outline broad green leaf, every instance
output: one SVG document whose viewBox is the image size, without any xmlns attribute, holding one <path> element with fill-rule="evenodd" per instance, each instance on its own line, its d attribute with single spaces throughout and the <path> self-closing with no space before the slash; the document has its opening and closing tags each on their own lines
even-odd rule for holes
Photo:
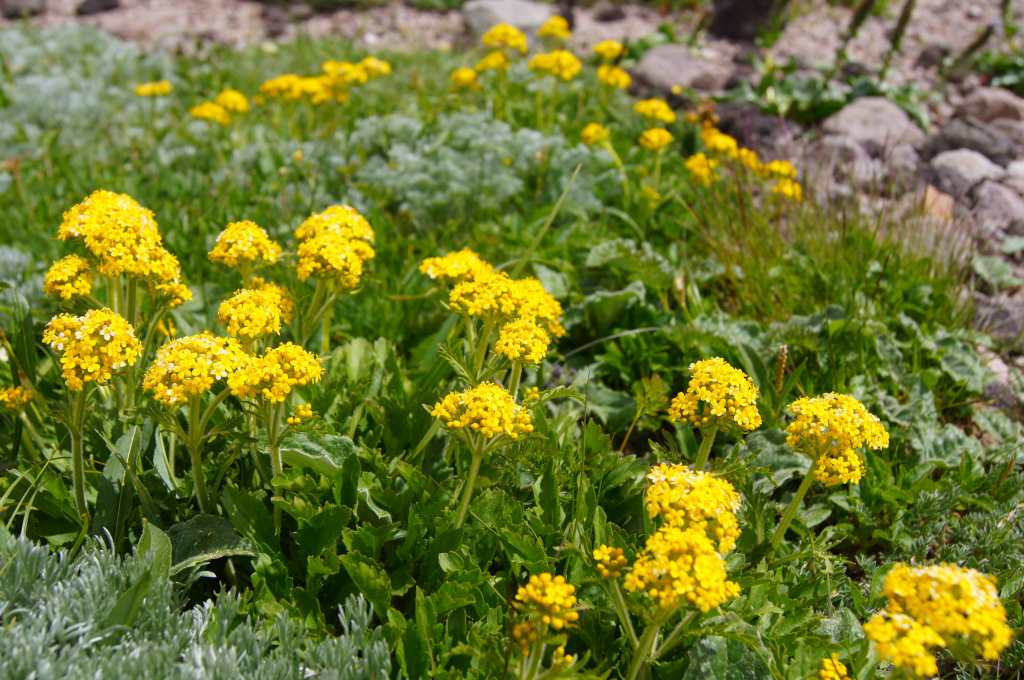
<svg viewBox="0 0 1024 680">
<path fill-rule="evenodd" d="M 149 569 L 157 579 L 166 580 L 171 576 L 172 550 L 172 543 L 168 535 L 151 523 L 145 522 L 143 532 L 137 547 L 137 553 L 143 561 L 150 565 Z"/>
<path fill-rule="evenodd" d="M 281 451 L 284 461 L 291 466 L 308 468 L 330 477 L 336 477 L 341 474 L 346 458 L 356 455 L 356 446 L 349 437 L 336 435 L 319 435 L 300 432 L 293 434 L 286 438 L 281 447 Z"/>
<path fill-rule="evenodd" d="M 173 549 L 173 566 L 170 571 L 172 575 L 201 565 L 214 560 L 232 556 L 254 556 L 254 552 L 248 548 L 227 519 L 207 514 L 199 514 L 183 523 L 175 524 L 167 530 Z"/>
<path fill-rule="evenodd" d="M 391 583 L 387 573 L 373 560 L 358 553 L 349 553 L 340 557 L 342 565 L 359 591 L 363 593 L 374 608 L 379 618 L 383 619 L 390 607 L 391 597 Z"/>
</svg>

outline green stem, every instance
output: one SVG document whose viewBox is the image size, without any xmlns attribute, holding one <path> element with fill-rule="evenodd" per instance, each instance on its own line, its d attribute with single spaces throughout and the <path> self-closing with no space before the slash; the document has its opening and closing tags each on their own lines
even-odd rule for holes
<svg viewBox="0 0 1024 680">
<path fill-rule="evenodd" d="M 90 517 L 85 494 L 84 465 L 84 432 L 85 390 L 83 389 L 75 393 L 72 403 L 71 421 L 69 427 L 71 446 L 73 483 L 76 506 L 83 526 L 83 531 L 88 529 Z"/>
<path fill-rule="evenodd" d="M 622 625 L 627 634 L 627 638 L 635 651 L 639 643 L 625 600 L 617 581 L 611 581 L 611 600 Z"/>
<path fill-rule="evenodd" d="M 538 641 L 533 645 L 524 677 L 524 680 L 532 680 L 536 677 L 543 659 L 544 652 L 546 647 L 545 643 Z"/>
<path fill-rule="evenodd" d="M 522 363 L 514 360 L 508 389 L 512 395 L 514 400 L 516 397 L 521 378 L 523 368 Z"/>
<path fill-rule="evenodd" d="M 682 638 L 682 634 L 694 617 L 694 612 L 690 612 L 685 615 L 658 647 L 651 657 L 655 660 L 671 650 Z"/>
<path fill-rule="evenodd" d="M 711 426 L 707 431 L 703 433 L 703 438 L 694 463 L 695 470 L 703 470 L 706 466 L 718 429 L 717 426 Z"/>
<path fill-rule="evenodd" d="M 640 672 L 647 664 L 652 655 L 654 645 L 664 619 L 659 611 L 645 629 L 639 641 L 636 649 L 625 677 L 628 680 L 636 680 Z"/>
<path fill-rule="evenodd" d="M 458 529 L 463 526 L 479 471 L 482 460 L 482 453 L 478 448 L 474 448 L 471 452 L 471 463 L 467 478 L 464 484 L 460 503 L 456 519 L 455 528 Z"/>
<path fill-rule="evenodd" d="M 484 323 L 484 327 L 482 333 L 477 339 L 477 344 L 475 349 L 474 364 L 474 379 L 478 382 L 480 381 L 482 369 L 492 333 L 495 323 L 494 318 L 488 318 Z"/>
<path fill-rule="evenodd" d="M 657 190 L 660 185 L 660 179 L 662 160 L 663 151 L 659 150 L 656 156 L 654 174 L 654 189 Z"/>
<path fill-rule="evenodd" d="M 321 356 L 329 355 L 331 343 L 331 326 L 333 314 L 333 303 L 326 307 L 323 313 L 321 323 L 322 332 L 321 343 Z"/>
<path fill-rule="evenodd" d="M 203 436 L 201 408 L 201 403 L 199 397 L 194 397 L 190 400 L 188 420 L 189 428 L 187 441 L 191 462 L 192 473 L 197 501 L 201 512 L 207 512 L 210 507 L 202 467 L 202 448 Z"/>
<path fill-rule="evenodd" d="M 781 541 L 785 533 L 800 507 L 804 497 L 809 489 L 814 480 L 814 475 L 817 465 L 817 459 L 815 459 L 783 514 L 779 524 L 772 536 L 771 541 L 772 547 L 777 547 Z"/>
</svg>

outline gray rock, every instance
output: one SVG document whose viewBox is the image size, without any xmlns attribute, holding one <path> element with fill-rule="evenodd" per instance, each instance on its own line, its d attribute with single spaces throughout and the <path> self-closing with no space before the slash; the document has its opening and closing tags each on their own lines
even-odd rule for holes
<svg viewBox="0 0 1024 680">
<path fill-rule="evenodd" d="M 920 68 L 927 69 L 939 66 L 951 52 L 950 48 L 945 45 L 932 43 L 925 46 L 918 55 L 914 65 Z"/>
<path fill-rule="evenodd" d="M 46 11 L 46 0 L 0 0 L 0 15 L 7 19 L 17 19 L 31 17 L 41 14 Z"/>
<path fill-rule="evenodd" d="M 821 126 L 823 131 L 830 134 L 846 135 L 856 140 L 873 156 L 881 156 L 884 151 L 899 144 L 909 144 L 916 147 L 925 141 L 925 134 L 916 126 L 905 112 L 896 105 L 882 97 L 864 97 L 855 100 L 825 120 Z"/>
<path fill-rule="evenodd" d="M 716 91 L 724 88 L 730 77 L 733 68 L 731 62 L 705 58 L 687 46 L 676 44 L 666 44 L 657 46 L 647 51 L 634 71 L 635 76 L 644 83 L 664 92 L 670 92 L 674 86 L 707 91 Z"/>
<path fill-rule="evenodd" d="M 770 27 L 775 14 L 783 3 L 778 0 L 714 0 L 712 21 L 709 30 L 712 35 L 723 38 L 749 41 L 755 39 L 766 29 Z"/>
<path fill-rule="evenodd" d="M 999 236 L 1011 230 L 1017 230 L 1024 226 L 1024 200 L 1014 190 L 995 181 L 985 180 L 970 193 L 973 200 L 973 217 L 978 228 L 987 236 Z"/>
<path fill-rule="evenodd" d="M 120 6 L 120 0 L 84 0 L 76 7 L 76 14 L 82 16 L 92 15 L 116 9 Z"/>
<path fill-rule="evenodd" d="M 1024 121 L 1024 100 L 1007 90 L 999 88 L 982 87 L 974 90 L 967 96 L 958 108 L 958 114 L 965 117 L 970 117 L 983 122 L 988 122 L 1001 119 Z"/>
<path fill-rule="evenodd" d="M 1000 356 L 983 347 L 978 347 L 978 353 L 985 366 L 992 374 L 984 388 L 984 395 L 994 406 L 1013 415 L 1018 416 L 1021 404 L 1018 391 L 1015 386 L 1015 378 L 1011 371 L 1012 370 Z"/>
<path fill-rule="evenodd" d="M 920 171 L 921 167 L 921 159 L 914 147 L 905 143 L 894 146 L 885 156 L 885 164 L 888 170 L 888 176 L 895 189 L 908 190 L 918 187 L 921 183 Z"/>
<path fill-rule="evenodd" d="M 755 150 L 763 156 L 772 158 L 786 154 L 786 150 L 802 132 L 801 126 L 791 121 L 766 114 L 752 104 L 741 102 L 721 102 L 716 108 L 716 112 L 719 117 L 719 128 L 737 139 L 742 145 Z"/>
<path fill-rule="evenodd" d="M 992 296 L 975 294 L 974 323 L 976 327 L 998 340 L 1006 342 L 1013 342 L 1019 340 L 1024 332 L 1024 299 L 1019 295 L 1014 296 L 1003 294 Z"/>
<path fill-rule="evenodd" d="M 996 163 L 1004 166 L 1024 154 L 1024 146 L 1017 143 L 1008 135 L 999 128 L 973 119 L 956 118 L 946 123 L 938 133 L 929 139 L 922 150 L 922 154 L 927 160 L 943 152 L 958 149 L 970 149 L 980 153 Z"/>
<path fill-rule="evenodd" d="M 1008 177 L 1024 177 L 1024 160 L 1018 160 L 1008 164 L 1006 168 Z"/>
<path fill-rule="evenodd" d="M 539 28 L 552 14 L 552 6 L 526 0 L 471 0 L 462 7 L 463 19 L 468 29 L 475 37 L 479 37 L 495 24 L 508 23 L 533 36 Z"/>
<path fill-rule="evenodd" d="M 941 152 L 931 160 L 930 167 L 935 176 L 935 182 L 939 189 L 959 199 L 966 197 L 971 190 L 985 180 L 998 180 L 1004 175 L 1004 171 L 978 152 L 966 149 Z"/>
<path fill-rule="evenodd" d="M 989 124 L 991 128 L 998 131 L 1003 134 L 1016 145 L 1020 147 L 1024 147 L 1024 121 L 1020 121 L 1008 119 L 999 119 L 993 121 Z"/>
<path fill-rule="evenodd" d="M 848 188 L 852 186 L 863 190 L 878 189 L 883 182 L 885 175 L 885 169 L 881 162 L 871 158 L 862 145 L 852 138 L 840 135 L 830 135 L 819 140 L 809 148 L 809 158 L 821 173 L 833 181 Z"/>
</svg>

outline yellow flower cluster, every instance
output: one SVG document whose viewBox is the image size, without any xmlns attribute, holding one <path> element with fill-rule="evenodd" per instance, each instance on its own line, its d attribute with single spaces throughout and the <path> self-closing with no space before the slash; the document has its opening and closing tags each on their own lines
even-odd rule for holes
<svg viewBox="0 0 1024 680">
<path fill-rule="evenodd" d="M 667 130 L 663 128 L 651 128 L 644 131 L 639 138 L 639 143 L 641 147 L 651 151 L 660 151 L 673 142 L 673 135 Z"/>
<path fill-rule="evenodd" d="M 603 83 L 613 88 L 620 89 L 627 89 L 630 85 L 632 81 L 630 74 L 625 69 L 609 64 L 602 64 L 597 71 L 597 77 Z"/>
<path fill-rule="evenodd" d="M 1006 622 L 1006 612 L 1000 600 L 994 579 L 975 570 L 948 564 L 920 567 L 898 564 L 887 574 L 883 589 L 887 599 L 887 608 L 873 617 L 864 627 L 868 637 L 875 641 L 881 655 L 899 666 L 911 668 L 921 676 L 920 668 L 934 675 L 934 661 L 924 647 L 953 647 L 969 650 L 993 662 L 1012 639 L 1012 632 Z M 894 622 L 897 618 L 905 616 L 915 623 L 910 624 Z M 905 630 L 913 631 L 915 635 L 903 634 Z M 929 659 L 920 658 L 925 653 Z"/>
<path fill-rule="evenodd" d="M 280 334 L 282 320 L 282 311 L 278 304 L 279 299 L 274 292 L 262 289 L 243 289 L 238 291 L 231 297 L 221 303 L 218 309 L 218 320 L 226 328 L 228 335 L 240 338 L 245 341 L 251 341 L 263 336 Z"/>
<path fill-rule="evenodd" d="M 248 364 L 249 358 L 236 339 L 215 336 L 207 331 L 200 334 L 182 337 L 164 344 L 157 352 L 156 357 L 143 378 L 143 386 L 158 401 L 167 406 L 176 407 L 200 396 L 211 389 L 215 382 L 229 378 Z"/>
<path fill-rule="evenodd" d="M 286 73 L 269 79 L 263 82 L 260 87 L 260 93 L 270 98 L 292 101 L 307 99 L 314 104 L 318 104 L 338 100 L 338 94 L 332 90 L 332 83 L 337 81 L 329 76 L 300 76 L 296 74 Z M 342 93 L 340 101 L 345 101 L 348 93 Z"/>
<path fill-rule="evenodd" d="M 634 111 L 647 119 L 667 124 L 672 124 L 676 122 L 676 114 L 664 100 L 655 98 L 638 101 L 634 105 Z"/>
<path fill-rule="evenodd" d="M 142 351 L 142 347 L 131 325 L 124 318 L 107 308 L 89 310 L 82 316 L 63 314 L 54 317 L 46 326 L 43 336 L 43 342 L 59 353 L 63 377 L 68 388 L 73 391 L 82 390 L 86 383 L 93 382 L 101 385 L 109 382 L 115 372 L 128 366 L 134 365 Z"/>
<path fill-rule="evenodd" d="M 565 645 L 560 645 L 552 652 L 551 663 L 552 668 L 557 669 L 564 669 L 572 665 L 576 660 L 575 655 L 565 654 Z"/>
<path fill-rule="evenodd" d="M 838 655 L 833 653 L 829 658 L 822 659 L 818 676 L 820 680 L 851 680 L 846 667 L 839 659 Z"/>
<path fill-rule="evenodd" d="M 560 303 L 551 296 L 536 278 L 513 279 L 502 271 L 491 271 L 457 283 L 450 293 L 449 306 L 457 312 L 472 316 L 503 320 L 524 319 L 535 321 L 550 334 L 556 337 L 564 336 L 565 331 L 561 324 L 562 310 Z"/>
<path fill-rule="evenodd" d="M 33 390 L 24 387 L 16 386 L 14 387 L 0 388 L 0 406 L 15 412 L 21 411 L 33 398 Z"/>
<path fill-rule="evenodd" d="M 226 127 L 231 121 L 231 114 L 225 107 L 220 104 L 210 101 L 199 103 L 190 109 L 190 115 L 195 118 L 219 124 Z"/>
<path fill-rule="evenodd" d="M 604 126 L 599 123 L 593 122 L 586 125 L 581 132 L 581 141 L 588 146 L 605 142 L 610 139 L 610 131 Z"/>
<path fill-rule="evenodd" d="M 230 113 L 239 114 L 247 113 L 250 109 L 250 105 L 246 96 L 241 92 L 235 89 L 227 88 L 218 94 L 213 102 Z"/>
<path fill-rule="evenodd" d="M 450 77 L 451 84 L 453 88 L 458 90 L 469 89 L 477 87 L 477 71 L 472 68 L 466 67 L 460 67 L 453 70 Z"/>
<path fill-rule="evenodd" d="M 298 386 L 304 386 L 319 381 L 324 371 L 317 356 L 292 343 L 285 343 L 267 351 L 260 357 L 250 357 L 242 369 L 231 374 L 228 378 L 228 383 L 232 393 L 239 397 L 260 398 L 272 403 L 281 403 Z"/>
<path fill-rule="evenodd" d="M 574 609 L 577 604 L 574 586 L 566 582 L 564 576 L 554 576 L 548 572 L 531 576 L 526 585 L 520 586 L 515 596 L 518 608 L 525 613 L 534 616 L 539 623 L 557 630 L 574 626 L 580 616 Z"/>
<path fill-rule="evenodd" d="M 803 198 L 802 187 L 799 182 L 791 179 L 783 178 L 776 181 L 772 186 L 771 190 L 772 194 L 797 203 L 802 202 Z"/>
<path fill-rule="evenodd" d="M 773 160 L 763 165 L 762 170 L 767 175 L 787 179 L 795 179 L 798 175 L 795 167 L 790 161 L 784 160 Z"/>
<path fill-rule="evenodd" d="M 476 71 L 480 73 L 488 71 L 503 71 L 507 69 L 509 65 L 509 60 L 503 51 L 492 51 L 479 61 L 474 67 Z"/>
<path fill-rule="evenodd" d="M 582 65 L 578 58 L 571 52 L 560 49 L 545 53 L 537 54 L 530 60 L 529 65 L 530 70 L 550 75 L 564 81 L 569 81 L 576 77 L 582 69 Z"/>
<path fill-rule="evenodd" d="M 283 323 L 289 323 L 292 319 L 294 311 L 294 304 L 287 290 L 280 285 L 267 281 L 260 277 L 253 277 L 250 288 L 259 290 L 270 298 L 275 306 L 279 308 L 281 315 L 281 319 Z"/>
<path fill-rule="evenodd" d="M 512 25 L 505 23 L 500 23 L 493 26 L 485 32 L 481 39 L 482 44 L 486 47 L 497 49 L 508 49 L 518 51 L 525 54 L 528 48 L 527 39 L 524 33 Z"/>
<path fill-rule="evenodd" d="M 701 131 L 701 138 L 704 145 L 711 152 L 724 155 L 733 158 L 737 158 L 739 153 L 739 144 L 735 138 L 713 127 L 704 127 Z"/>
<path fill-rule="evenodd" d="M 208 254 L 209 260 L 235 268 L 246 268 L 260 264 L 272 264 L 277 261 L 281 253 L 281 246 L 274 242 L 262 228 L 252 221 L 244 220 L 229 223 L 217 237 L 214 247 Z"/>
<path fill-rule="evenodd" d="M 564 17 L 557 15 L 553 15 L 546 20 L 539 28 L 537 33 L 538 37 L 545 38 L 550 38 L 562 41 L 571 39 L 571 32 L 568 21 Z"/>
<path fill-rule="evenodd" d="M 470 280 L 493 273 L 493 267 L 468 247 L 464 249 L 441 256 L 425 258 L 420 265 L 419 271 L 432 279 L 440 279 L 452 282 Z"/>
<path fill-rule="evenodd" d="M 430 413 L 452 429 L 469 429 L 479 432 L 488 438 L 504 435 L 516 440 L 520 435 L 533 432 L 532 415 L 516 403 L 513 397 L 507 390 L 493 382 L 485 382 L 462 392 L 450 393 L 434 405 Z"/>
<path fill-rule="evenodd" d="M 53 263 L 45 275 L 43 287 L 44 292 L 66 301 L 76 297 L 89 295 L 92 289 L 92 277 L 87 259 L 77 255 L 69 255 Z"/>
<path fill-rule="evenodd" d="M 671 610 L 687 602 L 706 612 L 739 595 L 740 589 L 737 584 L 728 580 L 725 562 L 705 533 L 695 529 L 683 529 L 673 526 L 664 526 L 648 538 L 644 549 L 625 578 L 624 585 L 628 591 L 646 593 L 663 610 Z"/>
<path fill-rule="evenodd" d="M 513 361 L 531 364 L 537 364 L 542 361 L 548 350 L 551 339 L 547 332 L 534 321 L 526 318 L 520 318 L 506 324 L 500 329 L 499 336 L 494 346 L 495 352 Z"/>
<path fill-rule="evenodd" d="M 293 410 L 292 414 L 287 417 L 287 425 L 297 425 L 313 417 L 313 408 L 308 404 L 300 404 Z"/>
<path fill-rule="evenodd" d="M 867 411 L 861 403 L 851 396 L 829 393 L 818 397 L 797 399 L 786 409 L 795 417 L 787 428 L 787 445 L 818 461 L 815 478 L 827 485 L 857 483 L 863 475 L 864 466 L 857 451 L 864 447 L 877 450 L 888 447 L 889 436 L 879 419 Z"/>
<path fill-rule="evenodd" d="M 761 426 L 761 417 L 757 409 L 758 389 L 744 372 L 729 365 L 723 358 L 713 358 L 696 362 L 690 365 L 691 378 L 686 392 L 677 394 L 669 408 L 670 417 L 700 427 L 718 427 L 733 425 L 744 431 L 749 431 Z"/>
<path fill-rule="evenodd" d="M 717 178 L 717 169 L 718 163 L 716 160 L 708 158 L 703 152 L 699 152 L 690 156 L 685 160 L 684 165 L 698 183 L 704 186 L 710 186 Z"/>
<path fill-rule="evenodd" d="M 618 577 L 627 564 L 627 560 L 622 549 L 605 545 L 601 545 L 592 552 L 598 570 L 602 577 L 608 579 L 613 579 Z"/>
<path fill-rule="evenodd" d="M 335 205 L 306 219 L 296 230 L 295 235 L 299 241 L 297 271 L 299 278 L 305 280 L 312 276 L 322 276 L 339 284 L 342 289 L 352 289 L 358 286 L 366 262 L 376 255 L 371 244 L 374 238 L 373 230 L 365 218 L 352 207 L 345 205 Z"/>
<path fill-rule="evenodd" d="M 625 50 L 624 46 L 621 42 L 613 40 L 603 40 L 594 45 L 593 50 L 603 62 L 613 62 L 617 60 L 621 57 Z"/>
<path fill-rule="evenodd" d="M 724 554 L 734 549 L 740 532 L 736 515 L 740 506 L 740 496 L 728 481 L 683 465 L 660 464 L 653 467 L 646 476 L 650 482 L 645 495 L 645 504 L 650 518 L 662 517 L 664 526 L 673 526 L 683 529 L 693 529 L 703 532 L 717 544 L 718 551 Z"/>
<path fill-rule="evenodd" d="M 141 83 L 135 86 L 134 91 L 135 95 L 141 97 L 159 97 L 168 95 L 172 90 L 172 84 L 167 80 L 160 80 L 151 82 Z"/>
</svg>

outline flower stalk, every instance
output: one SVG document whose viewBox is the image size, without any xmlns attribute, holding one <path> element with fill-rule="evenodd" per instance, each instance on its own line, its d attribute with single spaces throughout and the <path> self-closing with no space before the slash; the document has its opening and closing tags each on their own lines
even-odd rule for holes
<svg viewBox="0 0 1024 680">
<path fill-rule="evenodd" d="M 806 494 L 814 480 L 818 459 L 814 459 L 808 471 L 784 512 L 777 527 L 771 538 L 771 543 L 772 547 L 777 547 L 780 543 L 801 505 Z"/>
</svg>

